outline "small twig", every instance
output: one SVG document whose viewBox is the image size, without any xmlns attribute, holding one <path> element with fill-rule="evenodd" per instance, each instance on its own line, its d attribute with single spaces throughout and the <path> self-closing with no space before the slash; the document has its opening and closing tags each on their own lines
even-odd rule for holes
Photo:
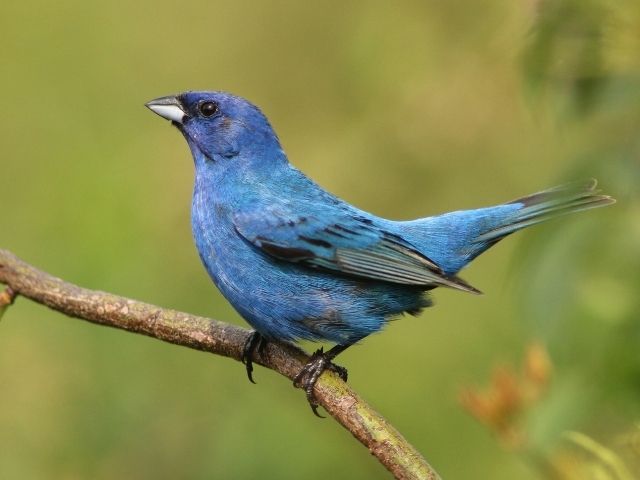
<svg viewBox="0 0 640 480">
<path fill-rule="evenodd" d="M 4 290 L 5 291 L 0 292 L 0 320 L 1 320 L 5 312 L 9 306 L 13 304 L 16 296 L 16 292 L 8 285 Z"/>
<path fill-rule="evenodd" d="M 4 300 L 4 309 L 18 294 L 72 317 L 153 337 L 167 342 L 240 360 L 244 344 L 250 332 L 244 329 L 221 322 L 155 306 L 107 293 L 85 289 L 63 281 L 35 268 L 19 259 L 10 252 L 0 249 L 0 282 L 9 286 L 0 296 Z M 325 371 L 316 385 L 315 391 L 318 402 L 324 409 L 349 431 L 398 479 L 420 479 L 439 480 L 439 476 L 414 447 L 407 442 L 397 430 L 367 404 L 344 382 L 334 373 Z M 289 378 L 293 379 L 309 358 L 303 351 L 294 346 L 269 342 L 257 356 L 256 362 Z"/>
</svg>

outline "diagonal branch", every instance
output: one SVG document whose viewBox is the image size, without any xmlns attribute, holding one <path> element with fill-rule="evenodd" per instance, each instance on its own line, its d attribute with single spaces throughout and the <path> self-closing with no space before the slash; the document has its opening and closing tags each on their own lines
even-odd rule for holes
<svg viewBox="0 0 640 480">
<path fill-rule="evenodd" d="M 22 261 L 8 251 L 0 249 L 0 283 L 7 284 L 7 289 L 0 294 L 0 313 L 10 304 L 16 295 L 21 295 L 72 317 L 153 337 L 167 342 L 240 360 L 244 344 L 250 332 L 244 329 L 218 321 L 166 309 L 107 293 L 85 289 L 56 278 Z M 320 405 L 344 427 L 348 430 L 398 479 L 425 479 L 436 480 L 440 478 L 415 448 L 408 443 L 397 430 L 360 398 L 350 387 L 331 372 L 325 372 L 316 385 L 315 392 Z M 256 352 L 256 362 L 291 379 L 298 373 L 309 358 L 301 349 L 291 345 L 268 343 L 262 353 Z"/>
</svg>

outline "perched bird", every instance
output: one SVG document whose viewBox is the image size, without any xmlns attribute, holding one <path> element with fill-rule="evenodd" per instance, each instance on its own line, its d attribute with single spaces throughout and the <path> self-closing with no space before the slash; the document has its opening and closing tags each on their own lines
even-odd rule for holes
<svg viewBox="0 0 640 480">
<path fill-rule="evenodd" d="M 198 252 L 208 272 L 220 291 L 255 330 L 246 343 L 243 359 L 252 382 L 252 354 L 267 341 L 294 341 L 302 339 L 333 342 L 335 346 L 327 351 L 317 350 L 293 383 L 304 388 L 315 415 L 318 407 L 313 392 L 314 384 L 325 369 L 330 368 L 346 379 L 346 370 L 331 363 L 337 354 L 383 327 L 389 320 L 404 313 L 416 314 L 431 304 L 427 292 L 441 286 L 473 293 L 480 293 L 456 274 L 481 253 L 511 233 L 553 217 L 613 203 L 612 197 L 597 194 L 595 180 L 557 187 L 496 206 L 450 213 L 408 221 L 390 221 L 359 209 L 329 193 L 291 165 L 264 113 L 247 100 L 224 92 L 191 92 L 154 99 L 145 105 L 179 129 L 189 145 L 195 164 L 195 182 L 192 204 L 192 229 Z"/>
</svg>

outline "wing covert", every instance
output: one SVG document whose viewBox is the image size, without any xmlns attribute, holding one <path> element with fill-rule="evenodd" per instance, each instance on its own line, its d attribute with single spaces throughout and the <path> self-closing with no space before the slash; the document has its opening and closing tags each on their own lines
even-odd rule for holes
<svg viewBox="0 0 640 480">
<path fill-rule="evenodd" d="M 437 264 L 418 251 L 402 237 L 378 227 L 368 218 L 343 214 L 341 218 L 328 221 L 312 216 L 295 216 L 269 211 L 234 215 L 234 226 L 239 235 L 264 252 L 276 258 L 305 265 L 311 268 L 318 268 L 367 279 L 408 285 L 445 286 L 475 293 L 481 293 L 458 277 L 446 275 Z"/>
</svg>

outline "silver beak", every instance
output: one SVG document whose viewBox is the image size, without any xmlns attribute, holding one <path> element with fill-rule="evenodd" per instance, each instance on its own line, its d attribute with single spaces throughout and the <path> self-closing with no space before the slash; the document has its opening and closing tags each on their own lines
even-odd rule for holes
<svg viewBox="0 0 640 480">
<path fill-rule="evenodd" d="M 149 101 L 144 105 L 160 116 L 166 119 L 177 123 L 182 124 L 186 116 L 181 104 L 175 96 L 165 96 Z"/>
</svg>

